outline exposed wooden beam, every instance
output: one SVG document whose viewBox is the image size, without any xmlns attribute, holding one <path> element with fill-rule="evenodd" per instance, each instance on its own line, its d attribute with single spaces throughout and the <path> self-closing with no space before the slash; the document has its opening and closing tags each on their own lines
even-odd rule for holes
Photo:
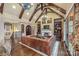
<svg viewBox="0 0 79 59">
<path fill-rule="evenodd" d="M 66 10 L 62 8 L 57 5 L 56 5 L 53 3 L 48 3 L 48 6 L 50 6 L 56 9 L 65 14 L 66 14 Z"/>
<path fill-rule="evenodd" d="M 35 22 L 36 23 L 43 14 L 44 13 L 41 13 Z"/>
<path fill-rule="evenodd" d="M 37 4 L 37 5 L 34 11 L 29 20 L 30 22 L 37 11 L 36 10 L 39 6 L 41 4 Z M 24 11 L 23 7 L 19 16 L 20 20 L 21 19 L 24 12 Z M 20 2 L 19 4 L 21 6 L 22 6 Z"/>
<path fill-rule="evenodd" d="M 45 7 L 51 6 L 53 7 L 51 8 L 56 7 L 54 8 L 65 14 L 66 12 L 64 9 L 52 3 L 49 3 L 46 5 L 41 6 L 44 8 Z M 33 17 L 36 13 L 38 11 L 42 8 L 38 6 L 40 6 L 40 4 L 37 4 L 36 8 L 35 9 L 30 18 L 29 21 L 31 21 Z M 24 12 L 24 10 L 22 10 L 20 14 L 19 18 L 21 18 Z M 21 4 L 20 3 L 20 5 L 21 5 Z M 39 7 L 39 8 L 38 9 L 38 7 Z"/>
<path fill-rule="evenodd" d="M 63 16 L 53 10 L 54 9 L 49 8 L 48 9 L 54 13 L 55 13 L 61 17 L 64 18 Z"/>
<path fill-rule="evenodd" d="M 45 6 L 46 7 L 47 6 L 46 3 L 41 3 L 41 7 L 42 9 L 40 10 L 43 10 Z"/>
<path fill-rule="evenodd" d="M 19 19 L 21 19 L 25 10 L 24 11 L 23 7 L 19 15 Z"/>
<path fill-rule="evenodd" d="M 67 12 L 65 10 L 60 7 L 55 5 L 56 4 L 50 3 L 49 3 L 46 5 L 41 6 L 44 8 L 47 7 L 52 6 L 53 9 L 55 6 L 55 10 L 56 9 L 65 14 Z M 38 6 L 40 6 L 40 4 L 37 4 L 36 8 L 35 9 L 30 18 L 29 21 L 31 21 L 33 17 L 36 13 L 38 11 L 42 8 Z M 21 11 L 19 18 L 21 18 L 24 12 L 25 11 Z M 59 13 L 55 13 L 58 14 L 59 16 Z M 39 7 L 39 8 L 38 9 L 38 7 Z M 55 12 L 55 11 L 54 10 L 54 12 Z M 63 12 L 63 11 L 64 11 L 65 12 Z"/>
<path fill-rule="evenodd" d="M 37 11 L 36 12 L 37 8 L 41 5 L 39 4 L 38 3 L 35 9 L 30 18 L 29 21 L 31 21 L 33 17 Z"/>
<path fill-rule="evenodd" d="M 65 18 L 63 16 L 56 12 L 50 8 L 46 8 L 50 10 L 51 11 L 47 11 L 47 13 L 55 13 L 61 17 L 61 18 Z M 35 22 L 36 24 L 39 19 L 43 14 L 43 12 L 46 10 L 42 11 L 41 13 Z"/>
<path fill-rule="evenodd" d="M 40 16 L 39 17 L 38 19 L 37 17 L 37 20 L 35 22 L 36 24 L 37 22 L 39 20 L 40 17 L 41 19 L 41 16 L 44 14 L 40 14 Z M 47 11 L 47 13 L 53 13 L 51 11 Z"/>
<path fill-rule="evenodd" d="M 3 13 L 4 3 L 2 3 L 0 7 L 0 13 Z"/>
<path fill-rule="evenodd" d="M 66 14 L 66 10 L 65 10 L 62 8 L 52 3 L 48 3 L 48 4 L 43 6 L 43 8 L 48 7 L 54 8 L 55 9 L 59 11 L 64 14 Z M 39 7 L 36 11 L 40 10 L 42 8 Z"/>
<path fill-rule="evenodd" d="M 46 10 L 44 9 L 36 20 L 35 23 L 36 23 L 43 14 L 43 12 Z"/>
<path fill-rule="evenodd" d="M 40 3 L 41 7 L 41 10 L 43 10 L 43 3 Z"/>
</svg>

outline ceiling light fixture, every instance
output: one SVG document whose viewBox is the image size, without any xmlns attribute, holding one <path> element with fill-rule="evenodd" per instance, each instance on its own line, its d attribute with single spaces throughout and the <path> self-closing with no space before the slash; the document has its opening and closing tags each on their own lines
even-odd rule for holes
<svg viewBox="0 0 79 59">
<path fill-rule="evenodd" d="M 36 16 L 33 18 L 36 19 Z"/>
<path fill-rule="evenodd" d="M 25 13 L 28 15 L 29 15 L 29 12 Z"/>
<path fill-rule="evenodd" d="M 16 9 L 16 6 L 14 5 L 11 7 L 14 9 Z"/>
<path fill-rule="evenodd" d="M 28 9 L 29 8 L 32 6 L 28 5 Z"/>
<path fill-rule="evenodd" d="M 33 3 L 30 4 L 33 6 Z"/>
</svg>

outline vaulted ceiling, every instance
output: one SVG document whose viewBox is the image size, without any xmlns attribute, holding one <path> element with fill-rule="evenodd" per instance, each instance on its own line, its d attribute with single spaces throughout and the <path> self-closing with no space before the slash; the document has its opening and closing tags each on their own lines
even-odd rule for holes
<svg viewBox="0 0 79 59">
<path fill-rule="evenodd" d="M 31 5 L 33 5 L 29 10 L 25 10 L 25 12 L 22 7 L 18 2 L 18 4 L 14 3 L 8 3 L 2 4 L 1 2 L 0 7 L 0 13 L 7 13 L 15 16 L 19 18 L 20 19 L 25 19 L 30 21 L 34 19 L 36 19 L 35 23 L 38 19 L 39 19 L 43 11 L 42 11 L 40 7 L 41 7 L 41 4 L 39 7 L 39 3 L 38 6 L 36 3 Z M 49 9 L 47 10 L 55 13 L 61 17 L 65 17 L 64 16 L 69 8 L 70 8 L 71 4 L 72 3 L 48 3 L 47 6 L 44 6 Z"/>
<path fill-rule="evenodd" d="M 71 3 L 56 3 L 54 4 L 66 10 L 67 11 L 70 7 Z"/>
</svg>

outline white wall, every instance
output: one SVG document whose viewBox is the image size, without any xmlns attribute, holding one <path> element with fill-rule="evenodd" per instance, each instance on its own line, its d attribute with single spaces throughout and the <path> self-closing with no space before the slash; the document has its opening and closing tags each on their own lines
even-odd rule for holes
<svg viewBox="0 0 79 59">
<path fill-rule="evenodd" d="M 0 15 L 0 45 L 3 45 L 4 43 L 4 21 L 1 14 Z"/>
</svg>

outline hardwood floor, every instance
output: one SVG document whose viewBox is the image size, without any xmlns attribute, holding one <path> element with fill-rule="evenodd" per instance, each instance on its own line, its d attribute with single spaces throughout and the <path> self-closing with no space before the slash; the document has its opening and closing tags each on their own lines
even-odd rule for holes
<svg viewBox="0 0 79 59">
<path fill-rule="evenodd" d="M 69 56 L 67 50 L 66 52 L 66 47 L 65 49 L 64 44 L 60 43 L 58 51 L 58 56 Z"/>
<path fill-rule="evenodd" d="M 17 44 L 17 46 L 12 50 L 11 55 L 14 56 L 41 56 L 41 55 L 25 47 L 19 44 Z"/>
<path fill-rule="evenodd" d="M 35 52 L 30 49 L 25 47 L 26 46 L 23 46 L 18 43 L 14 49 L 12 50 L 11 55 L 12 56 L 41 56 L 41 55 Z M 65 54 L 65 52 L 63 48 L 63 46 L 62 48 L 60 44 L 58 52 L 58 56 L 67 56 L 69 55 Z"/>
</svg>

